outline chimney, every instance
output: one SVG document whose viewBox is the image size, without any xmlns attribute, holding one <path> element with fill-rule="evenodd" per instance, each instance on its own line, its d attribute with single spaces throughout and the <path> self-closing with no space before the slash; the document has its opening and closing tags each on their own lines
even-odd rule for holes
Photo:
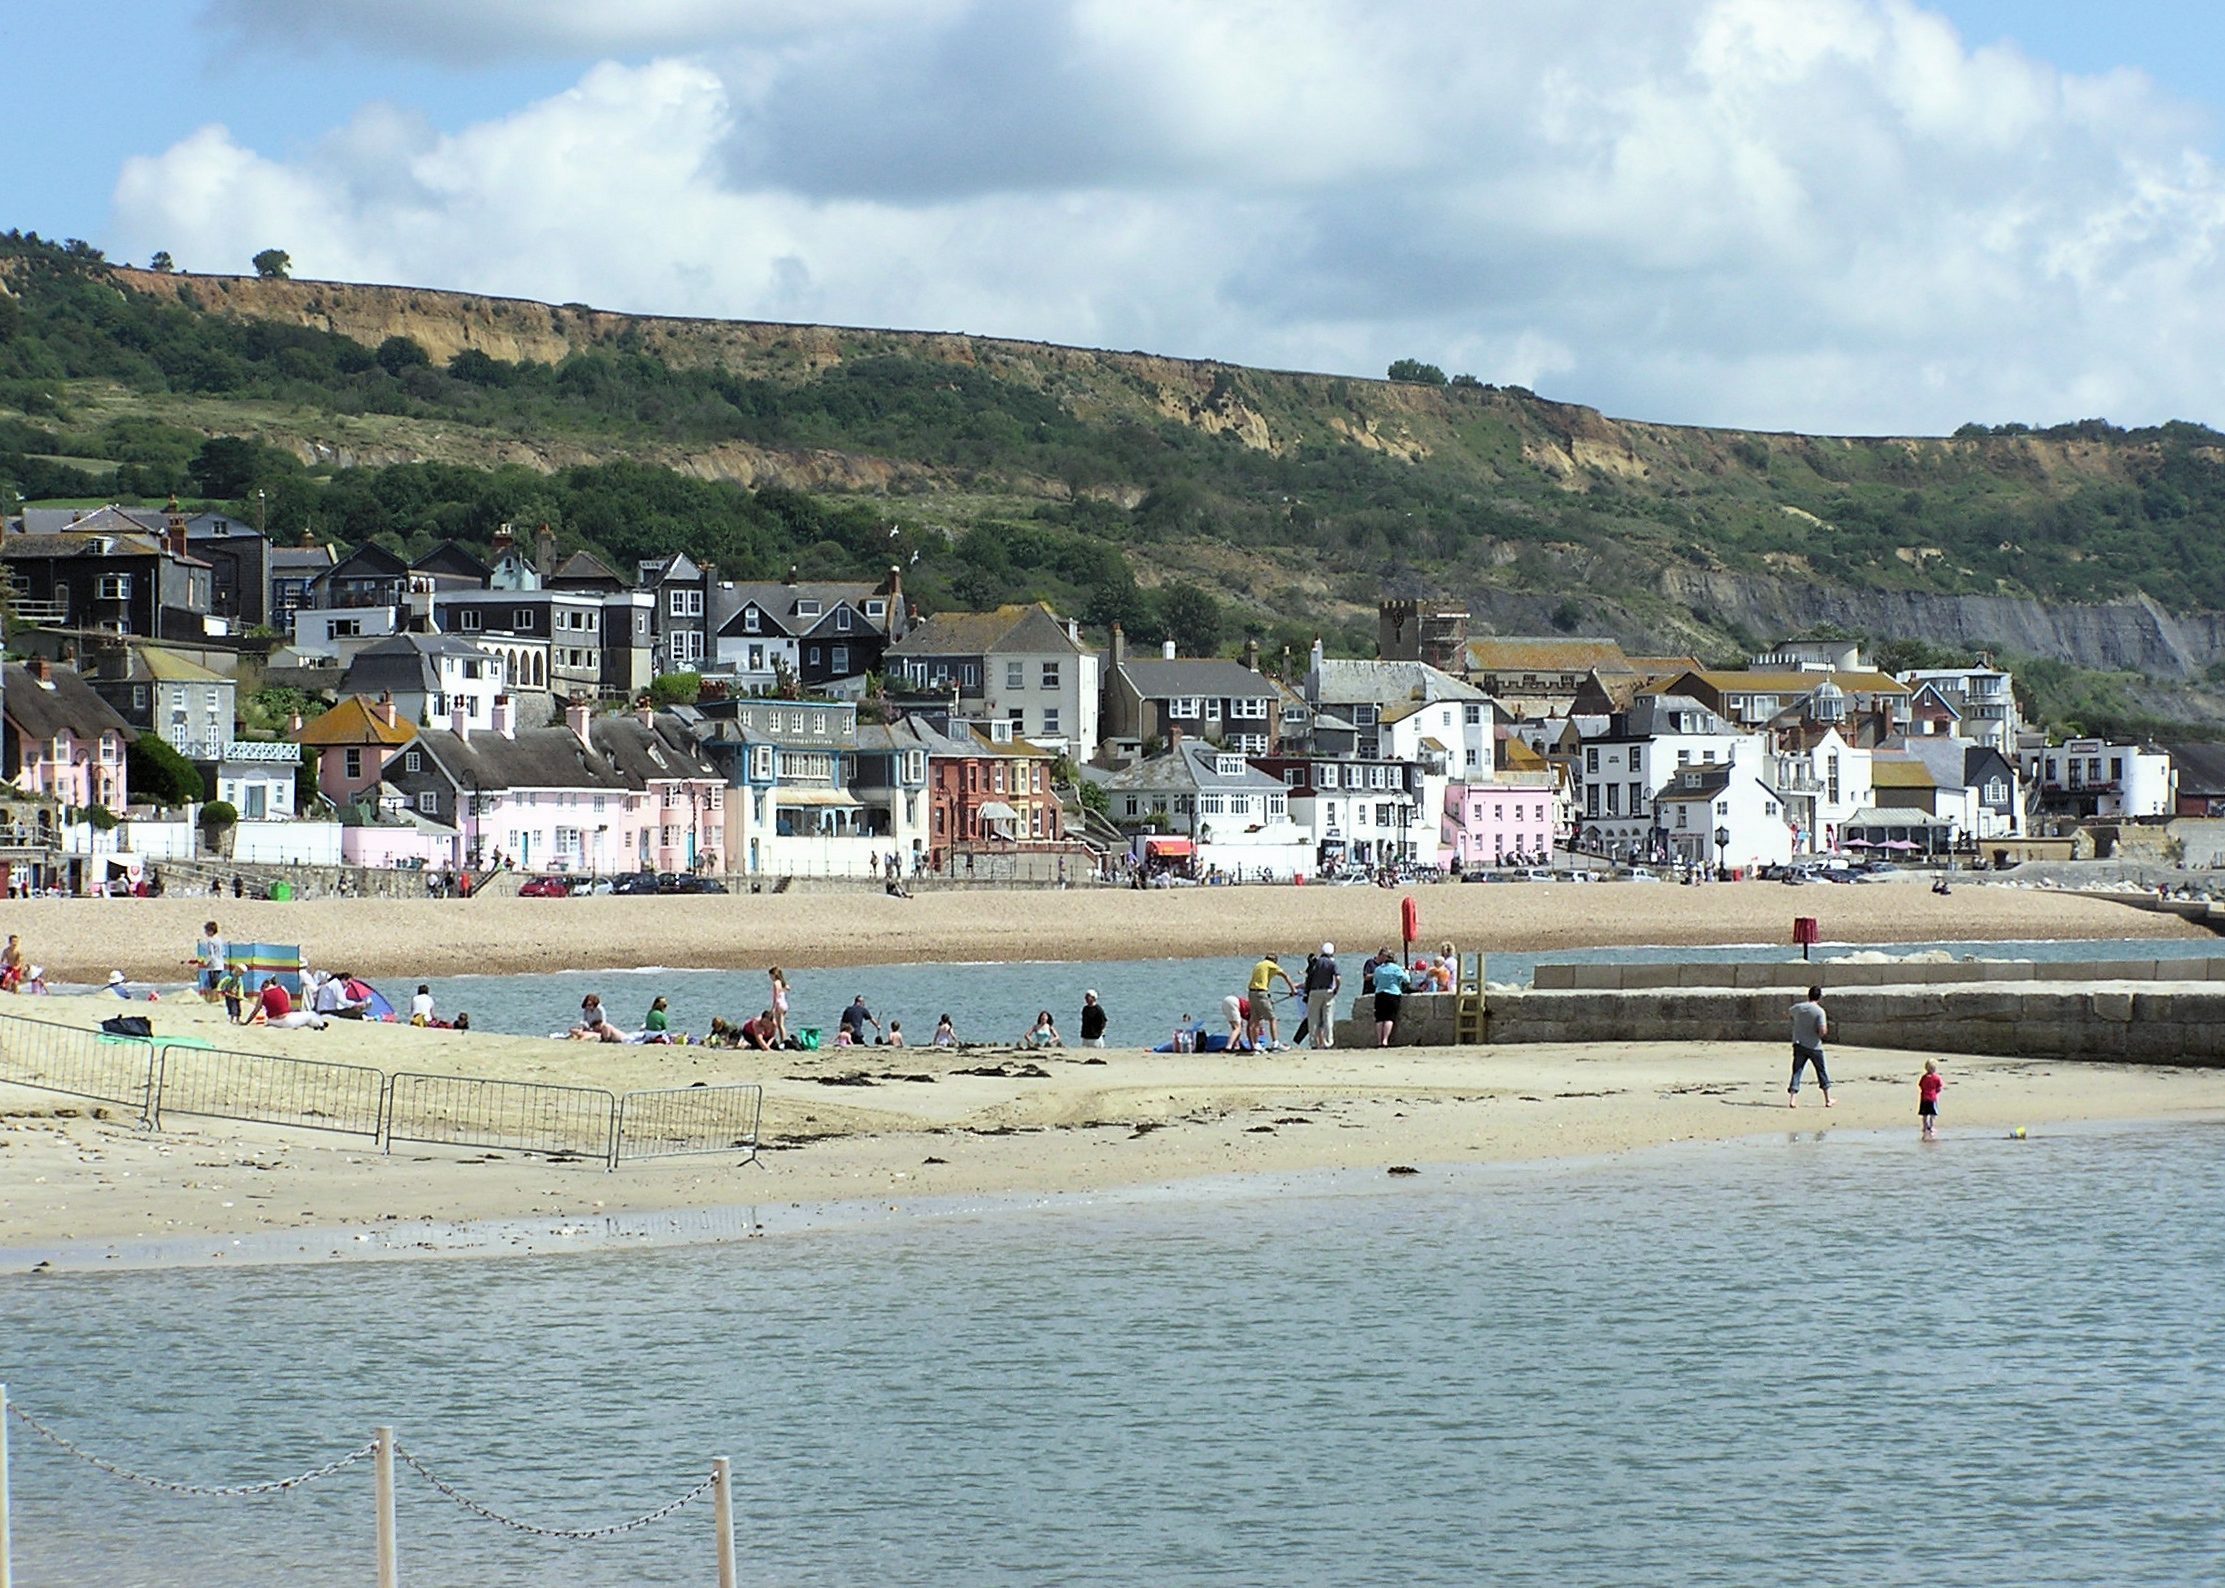
<svg viewBox="0 0 2225 1588">
<path fill-rule="evenodd" d="M 1255 637 L 1247 639 L 1244 649 L 1244 659 L 1247 669 L 1255 674 L 1260 673 L 1260 641 Z"/>
<path fill-rule="evenodd" d="M 451 709 L 450 728 L 456 738 L 466 744 L 470 742 L 470 725 L 468 711 L 468 701 L 458 698 L 453 701 Z"/>
<path fill-rule="evenodd" d="M 653 704 L 645 695 L 636 704 L 635 713 L 640 726 L 646 731 L 653 731 L 655 714 Z"/>
<path fill-rule="evenodd" d="M 514 739 L 514 723 L 512 703 L 508 694 L 498 694 L 492 702 L 490 721 L 492 729 L 505 739 Z"/>
<path fill-rule="evenodd" d="M 1117 620 L 1110 625 L 1110 671 L 1117 673 L 1124 665 L 1126 657 L 1126 645 L 1123 627 Z"/>
<path fill-rule="evenodd" d="M 503 522 L 493 534 L 491 548 L 493 560 L 499 562 L 514 549 L 515 535 L 509 522 Z"/>
<path fill-rule="evenodd" d="M 546 522 L 538 525 L 535 544 L 535 567 L 544 579 L 552 577 L 556 570 L 556 535 Z"/>
<path fill-rule="evenodd" d="M 1170 722 L 1168 730 L 1168 746 L 1170 754 L 1178 753 L 1181 749 L 1183 740 L 1183 731 L 1179 723 Z"/>
<path fill-rule="evenodd" d="M 1080 643 L 1078 620 L 1069 618 L 1066 624 L 1067 635 L 1070 642 L 1078 647 Z"/>
<path fill-rule="evenodd" d="M 1161 653 L 1164 660 L 1176 660 L 1176 643 L 1171 637 L 1162 641 Z"/>
<path fill-rule="evenodd" d="M 375 708 L 377 716 L 389 728 L 396 726 L 397 718 L 394 700 L 391 691 L 383 691 Z"/>
<path fill-rule="evenodd" d="M 792 564 L 788 567 L 784 580 L 784 584 L 789 587 L 793 587 L 798 583 L 799 575 L 798 565 Z"/>
<path fill-rule="evenodd" d="M 181 515 L 168 520 L 162 539 L 166 550 L 172 555 L 183 558 L 189 555 L 186 523 Z"/>
<path fill-rule="evenodd" d="M 304 719 L 298 711 L 291 715 L 289 722 L 289 737 L 297 737 L 304 726 Z"/>
<path fill-rule="evenodd" d="M 587 700 L 574 698 L 565 707 L 565 722 L 570 731 L 581 741 L 582 745 L 592 748 L 589 730 L 591 708 Z"/>
<path fill-rule="evenodd" d="M 43 688 L 51 690 L 55 687 L 52 680 L 52 671 L 50 662 L 42 656 L 32 658 L 27 665 L 32 678 Z"/>
</svg>

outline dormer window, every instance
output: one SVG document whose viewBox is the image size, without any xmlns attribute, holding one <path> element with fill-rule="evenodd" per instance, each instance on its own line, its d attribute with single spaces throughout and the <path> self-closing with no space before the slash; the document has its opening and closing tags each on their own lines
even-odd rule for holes
<svg viewBox="0 0 2225 1588">
<path fill-rule="evenodd" d="M 868 620 L 877 622 L 883 620 L 887 613 L 887 603 L 882 600 L 868 600 L 865 604 L 865 614 Z"/>
<path fill-rule="evenodd" d="M 818 618 L 822 612 L 822 605 L 819 601 L 799 599 L 795 605 L 796 615 L 800 618 Z"/>
<path fill-rule="evenodd" d="M 1216 759 L 1216 774 L 1223 777 L 1241 777 L 1246 769 L 1246 763 L 1243 757 L 1234 755 L 1218 755 Z"/>
<path fill-rule="evenodd" d="M 760 632 L 760 614 L 758 609 L 753 606 L 745 609 L 743 615 L 743 627 L 745 633 L 755 634 Z"/>
</svg>

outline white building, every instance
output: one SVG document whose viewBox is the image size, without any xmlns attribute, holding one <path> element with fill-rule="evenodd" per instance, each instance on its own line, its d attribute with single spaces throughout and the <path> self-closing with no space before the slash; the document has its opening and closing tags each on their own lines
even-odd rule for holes
<svg viewBox="0 0 2225 1588">
<path fill-rule="evenodd" d="M 490 728 L 495 699 L 509 692 L 507 665 L 486 648 L 457 636 L 406 632 L 363 644 L 350 655 L 340 685 L 342 692 L 378 698 L 390 692 L 399 717 L 422 726 L 448 726 L 459 711 L 469 726 Z"/>
<path fill-rule="evenodd" d="M 1608 856 L 1637 858 L 1658 850 L 1655 796 L 1679 771 L 1739 762 L 1759 779 L 1767 764 L 1767 737 L 1741 730 L 1687 696 L 1641 694 L 1628 712 L 1613 715 L 1609 734 L 1584 744 L 1582 760 L 1583 812 L 1578 821 L 1578 847 Z"/>
<path fill-rule="evenodd" d="M 1991 747 L 2008 757 L 2015 758 L 2021 722 L 2014 698 L 2012 673 L 1990 665 L 1950 669 L 1912 669 L 1897 676 L 1914 690 L 1929 683 L 1959 716 L 1959 736 Z"/>
<path fill-rule="evenodd" d="M 1079 763 L 1093 760 L 1098 748 L 1101 686 L 1099 656 L 1082 645 L 1076 623 L 1060 621 L 1046 605 L 1008 604 L 989 612 L 940 613 L 915 626 L 885 652 L 885 675 L 893 692 L 955 701 L 961 714 L 1006 719 L 1031 743 L 1067 754 Z"/>
<path fill-rule="evenodd" d="M 1224 872 L 1252 875 L 1264 870 L 1282 878 L 1317 870 L 1317 846 L 1304 821 L 1294 815 L 1292 792 L 1281 779 L 1255 767 L 1243 754 L 1180 736 L 1171 750 L 1112 772 L 1084 771 L 1108 793 L 1110 819 L 1126 831 L 1161 830 L 1195 840 L 1200 872 L 1215 866 Z"/>
<path fill-rule="evenodd" d="M 1779 798 L 1749 766 L 1734 761 L 1727 764 L 1706 764 L 1690 767 L 1674 776 L 1654 801 L 1669 858 L 1681 863 L 1709 866 L 1719 864 L 1741 871 L 1786 862 L 1793 854 L 1792 831 Z"/>
<path fill-rule="evenodd" d="M 2091 738 L 2070 740 L 2062 745 L 2027 748 L 2021 752 L 2025 780 L 2041 812 L 2062 816 L 2125 819 L 2171 815 L 2176 810 L 2177 778 L 2169 753 L 2151 745 L 2115 744 Z"/>
<path fill-rule="evenodd" d="M 1763 780 L 1775 791 L 1793 828 L 1796 853 L 1829 853 L 1840 849 L 1845 824 L 1853 813 L 1873 803 L 1873 751 L 1852 741 L 1838 724 L 1802 724 L 1777 728 Z"/>
<path fill-rule="evenodd" d="M 301 763 L 301 745 L 290 741 L 260 742 L 235 740 L 224 744 L 215 759 L 217 798 L 232 805 L 243 821 L 290 820 L 296 816 L 296 776 Z"/>
</svg>

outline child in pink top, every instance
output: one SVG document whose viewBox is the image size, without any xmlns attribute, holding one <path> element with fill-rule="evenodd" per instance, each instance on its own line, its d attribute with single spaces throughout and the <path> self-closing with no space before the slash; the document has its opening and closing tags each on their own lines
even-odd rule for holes
<svg viewBox="0 0 2225 1588">
<path fill-rule="evenodd" d="M 1919 1113 L 1921 1124 L 1921 1140 L 1937 1140 L 1938 1101 L 1944 1085 L 1944 1077 L 1939 1073 L 1936 1061 L 1927 1059 L 1918 1084 L 1919 1094 Z"/>
</svg>

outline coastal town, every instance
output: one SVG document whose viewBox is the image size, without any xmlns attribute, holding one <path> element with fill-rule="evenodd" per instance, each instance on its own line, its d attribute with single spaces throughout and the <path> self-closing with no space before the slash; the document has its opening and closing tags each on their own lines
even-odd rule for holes
<svg viewBox="0 0 2225 1588">
<path fill-rule="evenodd" d="M 1981 869 L 2043 858 L 2207 865 L 2225 851 L 2225 743 L 2052 740 L 2021 718 L 2014 676 L 1996 665 L 1882 671 L 1852 637 L 1800 634 L 1730 667 L 1687 655 L 1631 655 L 1610 638 L 1479 634 L 1459 604 L 1383 598 L 1375 654 L 1187 654 L 1085 629 L 1039 602 L 924 613 L 892 566 L 880 580 L 740 579 L 676 553 L 621 571 L 541 527 L 476 548 L 449 541 L 410 561 L 380 543 L 281 545 L 236 517 L 158 505 L 25 509 L 0 535 L 10 623 L 0 875 L 10 895 L 225 889 L 420 892 L 502 885 L 533 892 L 757 890 L 798 879 L 1039 884 L 1826 875 L 1910 864 Z"/>
</svg>

